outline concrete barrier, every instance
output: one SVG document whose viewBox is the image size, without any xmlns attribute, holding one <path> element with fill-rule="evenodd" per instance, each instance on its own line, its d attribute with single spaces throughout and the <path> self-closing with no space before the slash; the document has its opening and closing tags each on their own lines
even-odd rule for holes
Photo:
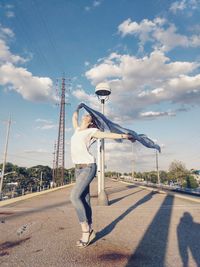
<svg viewBox="0 0 200 267">
<path fill-rule="evenodd" d="M 50 189 L 38 192 L 36 192 L 25 195 L 13 198 L 6 200 L 0 201 L 0 207 L 6 206 L 10 204 L 25 200 L 30 198 L 42 195 L 48 193 L 61 189 L 69 187 L 73 185 L 75 183 L 70 183 L 72 184 L 68 184 L 63 186 Z"/>
</svg>

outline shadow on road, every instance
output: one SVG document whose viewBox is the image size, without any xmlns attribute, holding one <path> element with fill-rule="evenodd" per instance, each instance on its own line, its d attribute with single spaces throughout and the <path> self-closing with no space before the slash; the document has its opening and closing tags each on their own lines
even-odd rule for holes
<svg viewBox="0 0 200 267">
<path fill-rule="evenodd" d="M 150 200 L 152 200 L 151 199 L 155 193 L 153 192 L 151 192 L 143 198 L 130 207 L 118 217 L 112 222 L 104 228 L 101 231 L 97 232 L 96 238 L 95 238 L 94 242 L 104 237 L 110 233 L 120 221 L 124 219 L 127 215 L 139 206 Z"/>
<path fill-rule="evenodd" d="M 19 211 L 14 213 L 14 211 L 11 215 L 0 217 L 0 220 L 5 220 L 7 221 L 12 219 L 15 218 L 22 216 L 26 216 L 25 215 L 41 212 L 42 212 L 52 209 L 60 207 L 64 207 L 68 204 L 72 204 L 71 203 L 70 201 L 62 201 L 64 202 L 60 202 L 52 205 L 46 205 L 39 208 L 35 208 L 24 211 Z"/>
<path fill-rule="evenodd" d="M 110 195 L 111 194 L 121 192 L 132 188 L 136 188 L 138 186 L 132 185 L 127 185 L 129 186 L 125 185 L 127 186 L 122 186 L 114 188 L 108 188 L 107 186 L 106 191 L 106 193 Z"/>
<path fill-rule="evenodd" d="M 200 245 L 200 224 L 193 222 L 193 218 L 189 212 L 185 212 L 180 220 L 179 224 L 177 228 L 177 233 L 179 249 L 183 264 L 184 267 L 189 267 L 188 263 L 189 259 L 189 254 L 188 256 L 189 250 L 190 250 L 192 254 L 193 258 L 196 262 L 197 266 L 200 266 L 200 249 L 199 251 Z"/>
<path fill-rule="evenodd" d="M 114 199 L 109 201 L 109 205 L 113 205 L 113 204 L 118 202 L 125 198 L 137 193 L 138 193 L 144 190 L 145 189 L 140 189 L 142 190 L 139 190 L 135 192 L 133 192 L 129 194 L 119 198 Z"/>
<path fill-rule="evenodd" d="M 129 259 L 126 267 L 136 267 L 140 266 L 145 267 L 157 267 L 155 266 L 164 267 L 165 265 L 165 256 L 167 247 L 169 227 L 172 210 L 174 197 L 172 196 L 166 196 L 163 202 L 155 216 L 144 235 L 138 246 Z"/>
</svg>

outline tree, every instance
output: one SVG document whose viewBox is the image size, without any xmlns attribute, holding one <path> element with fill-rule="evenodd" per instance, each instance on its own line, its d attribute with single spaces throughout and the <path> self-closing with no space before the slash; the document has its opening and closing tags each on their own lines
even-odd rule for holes
<svg viewBox="0 0 200 267">
<path fill-rule="evenodd" d="M 188 171 L 185 167 L 185 165 L 180 161 L 174 161 L 170 164 L 169 169 L 169 178 L 172 180 L 177 182 L 182 186 L 185 179 L 189 172 Z"/>
<path fill-rule="evenodd" d="M 29 180 L 33 180 L 38 181 L 38 185 L 40 185 L 40 181 L 42 180 L 42 185 L 45 186 L 49 185 L 52 180 L 52 170 L 49 166 L 37 165 L 30 168 L 28 168 L 28 172 Z M 36 179 L 33 179 L 34 178 Z"/>
<path fill-rule="evenodd" d="M 168 183 L 168 173 L 165 171 L 162 170 L 159 172 L 160 178 L 161 183 L 166 184 Z"/>
<path fill-rule="evenodd" d="M 192 175 L 188 175 L 186 178 L 186 180 L 183 184 L 183 187 L 188 188 L 189 188 L 193 189 L 198 188 L 199 184 L 198 186 L 198 183 Z"/>
<path fill-rule="evenodd" d="M 148 173 L 150 174 L 148 175 L 151 182 L 153 183 L 157 183 L 158 181 L 157 172 L 153 171 Z"/>
</svg>

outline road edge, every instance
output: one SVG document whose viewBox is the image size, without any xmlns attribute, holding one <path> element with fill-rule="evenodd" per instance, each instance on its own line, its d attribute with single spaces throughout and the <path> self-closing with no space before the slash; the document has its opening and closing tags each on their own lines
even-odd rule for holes
<svg viewBox="0 0 200 267">
<path fill-rule="evenodd" d="M 188 200 L 193 202 L 200 203 L 200 199 L 196 199 L 191 197 L 178 194 L 175 192 L 169 192 L 158 189 L 152 188 L 154 187 L 149 187 L 137 185 L 139 187 L 150 191 L 157 192 L 161 194 L 165 194 L 173 196 L 181 199 Z M 133 185 L 134 183 L 122 181 L 119 182 L 127 184 L 131 184 Z"/>
<path fill-rule="evenodd" d="M 14 203 L 17 202 L 25 200 L 31 198 L 42 195 L 48 193 L 58 190 L 69 187 L 75 184 L 73 183 L 69 184 L 63 186 L 50 189 L 38 192 L 31 193 L 29 194 L 14 198 L 6 200 L 0 201 L 0 207 L 6 206 Z"/>
</svg>

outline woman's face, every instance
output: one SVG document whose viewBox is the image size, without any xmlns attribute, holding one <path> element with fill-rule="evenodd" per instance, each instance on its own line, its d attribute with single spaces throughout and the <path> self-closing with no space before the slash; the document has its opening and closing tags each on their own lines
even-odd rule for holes
<svg viewBox="0 0 200 267">
<path fill-rule="evenodd" d="M 85 114 L 82 118 L 82 122 L 83 121 L 89 124 L 92 122 L 92 118 L 88 113 L 86 116 Z"/>
</svg>

